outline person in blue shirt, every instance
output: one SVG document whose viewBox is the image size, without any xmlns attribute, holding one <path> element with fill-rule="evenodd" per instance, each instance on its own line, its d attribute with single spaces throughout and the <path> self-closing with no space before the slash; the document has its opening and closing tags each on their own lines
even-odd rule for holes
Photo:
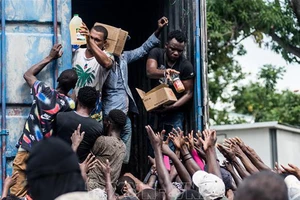
<svg viewBox="0 0 300 200">
<path fill-rule="evenodd" d="M 129 51 L 124 51 L 119 57 L 115 57 L 115 65 L 111 69 L 109 74 L 104 84 L 102 92 L 102 102 L 104 118 L 110 111 L 114 109 L 120 109 L 127 115 L 127 119 L 126 124 L 121 134 L 121 138 L 126 146 L 126 155 L 124 161 L 125 165 L 129 162 L 131 145 L 131 138 L 132 134 L 131 125 L 131 121 L 128 116 L 128 112 L 138 113 L 137 107 L 131 91 L 128 84 L 128 64 L 133 62 L 144 57 L 153 47 L 157 46 L 161 42 L 158 38 L 163 28 L 168 24 L 168 19 L 165 17 L 163 17 L 158 20 L 158 27 L 156 31 L 139 47 L 133 50 Z"/>
</svg>

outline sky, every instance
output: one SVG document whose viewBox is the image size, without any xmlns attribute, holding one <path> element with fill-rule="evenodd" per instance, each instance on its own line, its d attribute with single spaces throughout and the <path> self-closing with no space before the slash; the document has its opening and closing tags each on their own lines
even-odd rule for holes
<svg viewBox="0 0 300 200">
<path fill-rule="evenodd" d="M 277 87 L 278 90 L 282 90 L 286 89 L 291 90 L 300 89 L 300 83 L 299 79 L 300 71 L 300 64 L 289 64 L 282 58 L 280 54 L 276 54 L 276 53 L 263 47 L 259 48 L 257 44 L 255 44 L 252 38 L 250 36 L 242 42 L 244 46 L 247 51 L 247 55 L 236 57 L 242 67 L 244 72 L 249 72 L 252 74 L 243 82 L 247 82 L 250 80 L 255 81 L 259 68 L 265 64 L 270 64 L 278 66 L 286 66 L 286 71 L 284 75 L 283 79 L 278 82 Z"/>
</svg>

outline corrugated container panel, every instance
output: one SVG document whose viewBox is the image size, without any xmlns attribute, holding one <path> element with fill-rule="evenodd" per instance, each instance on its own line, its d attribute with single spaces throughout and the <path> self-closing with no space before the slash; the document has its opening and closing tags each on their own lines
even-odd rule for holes
<svg viewBox="0 0 300 200">
<path fill-rule="evenodd" d="M 183 31 L 186 35 L 188 40 L 185 53 L 188 59 L 194 64 L 194 44 L 195 30 L 194 1 L 190 0 L 165 0 L 164 2 L 160 2 L 160 7 L 158 7 L 156 11 L 158 14 L 157 19 L 164 15 L 168 17 L 169 21 L 169 25 L 164 31 L 161 36 L 162 36 L 161 46 L 162 48 L 167 38 L 167 33 L 172 30 L 179 29 Z M 131 160 L 129 166 L 129 170 L 134 173 L 136 173 L 140 177 L 144 177 L 147 173 L 149 168 L 147 155 L 149 146 L 147 141 L 148 139 L 147 133 L 145 130 L 145 126 L 148 122 L 148 115 L 144 108 L 139 96 L 137 94 L 135 97 L 137 104 L 139 108 L 139 115 L 134 115 L 132 118 L 133 125 L 132 130 L 133 133 L 132 138 Z M 135 83 L 132 85 L 139 85 L 143 89 L 149 92 L 150 88 L 149 81 L 146 76 L 145 68 L 140 66 L 131 71 L 134 71 L 132 78 L 135 79 Z M 187 121 L 185 129 L 187 131 L 193 130 L 195 126 L 194 113 L 193 115 L 194 109 L 191 109 L 191 113 L 186 116 Z M 145 65 L 145 61 L 141 61 L 141 64 Z M 139 74 L 139 79 L 136 78 L 136 74 Z M 162 15 L 160 13 L 164 13 Z"/>
<path fill-rule="evenodd" d="M 52 86 L 56 80 L 57 75 L 63 70 L 71 67 L 71 50 L 68 24 L 71 17 L 71 0 L 57 0 L 57 9 L 53 7 L 54 0 L 5 0 L 5 8 L 1 8 L 1 13 L 5 9 L 5 47 L 6 51 L 0 53 L 5 53 L 6 78 L 4 87 L 6 88 L 6 119 L 6 129 L 9 134 L 7 140 L 6 152 L 7 162 L 7 173 L 11 172 L 11 162 L 17 151 L 15 144 L 20 136 L 32 102 L 30 95 L 30 89 L 23 78 L 23 74 L 29 67 L 38 62 L 49 54 L 55 40 L 54 23 L 54 14 L 57 13 L 57 42 L 62 43 L 64 53 L 61 59 L 57 63 L 53 63 L 46 67 L 43 71 L 39 73 L 38 78 Z"/>
<path fill-rule="evenodd" d="M 166 0 L 165 3 L 165 14 L 166 12 L 169 19 L 169 25 L 168 29 L 170 30 L 174 30 L 178 29 L 184 32 L 187 37 L 187 41 L 185 51 L 186 58 L 190 60 L 192 64 L 194 64 L 194 69 L 195 67 L 195 61 L 194 63 L 195 56 L 195 16 L 195 1 L 191 0 Z M 186 118 L 189 123 L 186 123 L 185 129 L 188 131 L 195 128 L 194 109 L 192 108 L 190 114 L 186 116 Z M 165 36 L 165 41 L 166 39 L 166 34 Z"/>
</svg>

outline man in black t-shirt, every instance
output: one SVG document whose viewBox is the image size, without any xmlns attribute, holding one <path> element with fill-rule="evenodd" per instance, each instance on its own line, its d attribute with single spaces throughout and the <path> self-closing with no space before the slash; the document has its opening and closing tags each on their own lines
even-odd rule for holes
<svg viewBox="0 0 300 200">
<path fill-rule="evenodd" d="M 160 83 L 168 83 L 170 87 L 172 89 L 178 100 L 175 103 L 156 110 L 155 115 L 156 121 L 160 123 L 153 128 L 158 130 L 156 131 L 160 131 L 164 128 L 168 134 L 173 128 L 179 128 L 183 129 L 184 111 L 188 110 L 187 109 L 187 105 L 191 100 L 193 96 L 193 87 L 194 69 L 192 63 L 183 56 L 183 52 L 185 47 L 186 42 L 186 38 L 182 31 L 176 30 L 169 33 L 166 44 L 164 49 L 160 48 L 155 48 L 150 51 L 148 57 L 146 66 L 147 72 L 147 76 L 152 79 L 151 82 L 151 86 L 152 88 L 156 86 Z M 172 84 L 167 81 L 168 77 L 179 73 L 179 77 L 185 87 L 185 91 L 181 93 L 177 93 L 175 89 Z"/>
<path fill-rule="evenodd" d="M 76 111 L 60 113 L 57 115 L 54 130 L 54 134 L 62 139 L 71 145 L 72 145 L 71 137 L 73 133 L 77 128 L 80 123 L 81 125 L 80 131 L 84 132 L 84 137 L 77 150 L 77 153 L 80 163 L 84 161 L 90 152 L 96 140 L 103 132 L 103 127 L 102 122 L 98 122 L 98 121 L 90 117 L 90 114 L 95 108 L 98 96 L 98 94 L 95 88 L 89 86 L 85 86 L 80 88 L 78 94 L 76 104 Z"/>
</svg>

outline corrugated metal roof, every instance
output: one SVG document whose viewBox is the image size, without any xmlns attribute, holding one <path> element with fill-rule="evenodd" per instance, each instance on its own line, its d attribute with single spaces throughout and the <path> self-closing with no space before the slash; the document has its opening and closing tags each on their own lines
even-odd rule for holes
<svg viewBox="0 0 300 200">
<path fill-rule="evenodd" d="M 215 130 L 217 131 L 221 131 L 240 130 L 251 129 L 264 128 L 273 128 L 281 130 L 284 130 L 297 133 L 300 133 L 300 127 L 297 127 L 288 125 L 280 124 L 279 122 L 275 121 L 272 121 L 268 122 L 261 122 L 242 124 L 224 125 L 219 125 L 211 126 L 210 128 Z"/>
</svg>

